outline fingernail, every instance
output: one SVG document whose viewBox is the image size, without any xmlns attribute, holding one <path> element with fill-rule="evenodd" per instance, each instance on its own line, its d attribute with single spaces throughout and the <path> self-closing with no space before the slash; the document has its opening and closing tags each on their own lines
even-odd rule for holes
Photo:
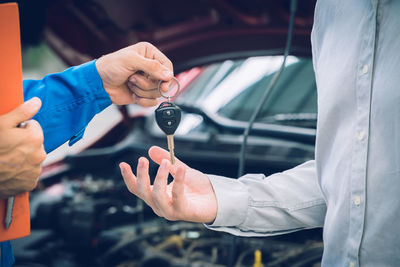
<svg viewBox="0 0 400 267">
<path fill-rule="evenodd" d="M 124 170 L 122 166 L 122 161 L 119 165 L 119 167 L 122 173 L 124 173 Z"/>
<path fill-rule="evenodd" d="M 129 80 L 131 83 L 136 84 L 137 83 L 137 79 L 135 77 L 131 77 Z"/>
<path fill-rule="evenodd" d="M 164 78 L 168 78 L 167 79 L 172 77 L 173 75 L 171 71 L 169 70 L 165 70 L 162 72 L 162 76 L 163 74 Z"/>
<path fill-rule="evenodd" d="M 138 167 L 143 167 L 144 165 L 144 163 L 142 159 L 139 159 L 138 163 Z"/>
<path fill-rule="evenodd" d="M 35 108 L 41 105 L 41 101 L 40 98 L 36 97 L 34 97 L 29 100 L 28 101 L 29 103 L 28 104 L 33 108 Z"/>
<path fill-rule="evenodd" d="M 161 167 L 164 168 L 166 168 L 168 163 L 169 162 L 165 159 L 163 159 L 161 163 Z"/>
<path fill-rule="evenodd" d="M 168 92 L 169 90 L 169 86 L 166 84 L 162 84 L 161 89 L 163 92 Z"/>
</svg>

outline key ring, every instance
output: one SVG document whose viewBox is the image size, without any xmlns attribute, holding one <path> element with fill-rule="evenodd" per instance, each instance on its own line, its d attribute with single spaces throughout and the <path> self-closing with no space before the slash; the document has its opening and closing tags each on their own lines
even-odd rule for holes
<svg viewBox="0 0 400 267">
<path fill-rule="evenodd" d="M 158 86 L 158 90 L 161 96 L 165 98 L 166 98 L 169 103 L 171 98 L 175 98 L 178 94 L 180 90 L 180 85 L 179 80 L 175 77 L 173 77 L 173 79 L 177 84 L 178 87 L 176 93 L 172 96 L 166 96 L 162 93 L 160 88 L 161 84 L 163 81 L 161 80 L 159 81 Z"/>
</svg>

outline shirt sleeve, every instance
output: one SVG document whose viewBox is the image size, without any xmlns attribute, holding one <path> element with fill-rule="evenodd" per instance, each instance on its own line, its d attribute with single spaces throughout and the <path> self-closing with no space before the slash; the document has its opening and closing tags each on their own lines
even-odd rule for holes
<svg viewBox="0 0 400 267">
<path fill-rule="evenodd" d="M 326 210 L 326 204 L 317 181 L 315 165 L 315 161 L 309 161 L 305 163 L 287 171 L 266 177 L 262 174 L 249 174 L 237 179 L 232 179 L 224 177 L 210 175 L 208 176 L 211 182 L 217 198 L 218 210 L 215 221 L 210 225 L 204 225 L 208 228 L 212 230 L 222 231 L 241 236 L 265 236 L 282 234 L 310 228 L 323 227 Z"/>
<path fill-rule="evenodd" d="M 70 139 L 70 145 L 82 138 L 85 129 L 87 125 L 93 117 L 111 104 L 111 101 L 103 86 L 102 81 L 98 73 L 94 60 L 78 66 L 72 67 L 60 73 L 52 74 L 46 76 L 41 80 L 24 80 L 23 84 L 25 101 L 33 97 L 39 97 L 42 101 L 42 109 L 32 118 L 39 122 L 44 132 L 44 144 L 46 152 L 50 152 Z"/>
</svg>

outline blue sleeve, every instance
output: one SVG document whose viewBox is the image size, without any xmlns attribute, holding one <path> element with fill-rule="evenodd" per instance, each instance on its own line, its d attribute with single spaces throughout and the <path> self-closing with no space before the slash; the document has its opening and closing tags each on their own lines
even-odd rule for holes
<svg viewBox="0 0 400 267">
<path fill-rule="evenodd" d="M 40 98 L 42 102 L 42 108 L 34 117 L 40 124 L 44 133 L 44 144 L 46 152 L 50 152 L 67 141 L 71 145 L 81 139 L 87 125 L 93 117 L 111 104 L 111 100 L 103 87 L 102 81 L 95 66 L 95 60 L 75 67 L 70 68 L 62 72 L 45 76 L 42 80 L 24 80 L 23 84 L 25 101 L 35 96 Z"/>
</svg>

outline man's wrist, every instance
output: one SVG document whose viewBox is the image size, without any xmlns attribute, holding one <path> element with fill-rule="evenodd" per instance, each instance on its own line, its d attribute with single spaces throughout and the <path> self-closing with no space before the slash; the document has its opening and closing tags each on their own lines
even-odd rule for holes
<svg viewBox="0 0 400 267">
<path fill-rule="evenodd" d="M 92 89 L 94 95 L 96 99 L 96 103 L 98 107 L 98 112 L 102 111 L 103 110 L 107 107 L 112 104 L 112 102 L 110 96 L 106 90 L 104 86 L 103 81 L 99 72 L 99 70 L 97 67 L 97 61 L 99 60 L 94 60 L 92 61 L 84 64 L 88 64 L 85 68 L 85 74 L 86 80 L 89 85 Z"/>
</svg>

